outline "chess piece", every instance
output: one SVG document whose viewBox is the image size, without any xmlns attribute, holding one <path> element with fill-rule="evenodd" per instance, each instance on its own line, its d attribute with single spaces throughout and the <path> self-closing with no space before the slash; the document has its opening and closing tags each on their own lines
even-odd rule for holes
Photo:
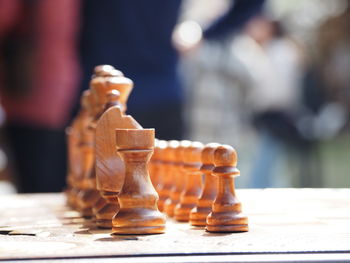
<svg viewBox="0 0 350 263">
<path fill-rule="evenodd" d="M 113 66 L 109 65 L 99 65 L 94 67 L 94 73 L 92 77 L 93 78 L 98 77 L 96 76 L 103 77 L 112 77 L 117 76 L 115 77 L 120 77 L 124 76 L 122 72 L 118 70 L 116 70 Z"/>
<path fill-rule="evenodd" d="M 170 140 L 172 141 L 169 141 L 167 146 L 164 150 L 163 154 L 164 160 L 163 166 L 165 167 L 163 173 L 163 177 L 164 179 L 163 183 L 162 188 L 159 193 L 160 197 L 160 202 L 162 202 L 164 212 L 167 213 L 166 208 L 168 202 L 169 205 L 170 201 L 171 203 L 170 196 L 171 191 L 175 184 L 174 185 L 176 173 L 175 160 L 175 152 L 178 146 L 179 146 L 179 142 L 175 140 Z M 171 213 L 170 209 L 168 213 Z M 170 216 L 172 215 L 167 214 Z"/>
<path fill-rule="evenodd" d="M 65 192 L 66 194 L 67 199 L 67 203 L 71 208 L 75 208 L 75 195 L 74 182 L 76 175 L 74 169 L 74 165 L 76 165 L 74 158 L 74 148 L 77 148 L 77 144 L 78 140 L 76 134 L 75 136 L 74 131 L 72 127 L 67 127 L 65 131 L 66 135 L 67 146 L 68 154 L 67 153 L 68 162 L 67 169 L 68 171 L 66 180 L 67 184 L 67 188 Z"/>
<path fill-rule="evenodd" d="M 154 152 L 152 156 L 149 169 L 150 171 L 151 180 L 154 187 L 158 193 L 158 195 L 161 190 L 162 186 L 162 180 L 164 169 L 162 159 L 163 151 L 167 146 L 167 142 L 164 140 L 157 140 L 156 138 L 155 143 Z M 160 211 L 162 211 L 159 204 L 159 199 L 158 201 L 158 207 Z"/>
<path fill-rule="evenodd" d="M 167 161 L 165 155 L 166 148 L 168 147 L 168 142 L 164 140 L 162 140 L 158 142 L 157 149 L 157 154 L 159 158 L 157 162 L 157 177 L 158 183 L 157 192 L 159 196 L 158 204 L 158 208 L 162 213 L 163 211 L 165 202 L 168 197 L 168 192 L 165 188 L 168 183 L 169 179 L 169 175 L 168 170 L 169 166 L 167 165 Z"/>
<path fill-rule="evenodd" d="M 186 185 L 185 190 L 181 193 L 180 200 L 179 204 L 176 206 L 174 215 L 176 220 L 182 222 L 189 222 L 189 216 L 191 211 L 196 205 L 202 189 L 202 173 L 200 172 L 201 162 L 201 153 L 204 147 L 202 143 L 198 142 L 192 142 L 190 146 L 185 149 L 183 154 L 184 160 L 184 164 L 186 180 Z"/>
<path fill-rule="evenodd" d="M 83 92 L 81 99 L 81 107 L 79 113 L 73 121 L 70 127 L 67 128 L 66 133 L 67 137 L 68 159 L 68 167 L 69 175 L 67 179 L 67 183 L 70 188 L 68 197 L 71 207 L 75 209 L 79 209 L 79 194 L 82 189 L 84 179 L 82 173 L 82 163 L 81 144 L 81 140 L 83 132 L 88 125 L 91 119 L 88 109 L 89 107 L 90 95 L 91 97 L 90 91 L 87 90 Z"/>
<path fill-rule="evenodd" d="M 214 162 L 214 153 L 218 146 L 221 146 L 216 143 L 208 143 L 204 148 L 201 155 L 202 166 L 201 166 L 200 170 L 205 176 L 205 182 L 201 196 L 199 197 L 197 205 L 192 210 L 190 214 L 190 224 L 194 226 L 206 226 L 206 219 L 208 215 L 212 209 L 212 204 L 217 194 L 217 178 L 212 174 L 214 167 L 215 169 Z"/>
<path fill-rule="evenodd" d="M 120 93 L 117 89 L 108 90 L 112 87 L 107 88 L 94 90 L 98 93 L 101 92 L 107 92 L 106 98 L 102 99 L 102 97 L 99 93 L 99 99 L 105 103 L 104 111 L 97 122 L 96 127 L 95 149 L 96 157 L 96 184 L 97 189 L 105 200 L 106 201 L 104 206 L 100 207 L 96 207 L 95 212 L 97 226 L 103 228 L 112 228 L 112 217 L 119 211 L 118 195 L 123 185 L 125 173 L 124 164 L 120 156 L 115 153 L 115 129 L 142 129 L 141 125 L 136 122 L 131 116 L 124 115 L 123 111 L 126 107 L 121 105 L 120 98 L 122 97 Z M 124 92 L 130 93 L 132 87 L 131 86 L 127 88 L 119 89 Z M 107 80 L 112 86 L 117 82 Z M 120 81 L 117 83 L 130 83 L 129 79 L 124 82 Z M 114 88 L 118 88 L 115 84 Z"/>
<path fill-rule="evenodd" d="M 185 183 L 186 183 L 184 174 L 186 173 L 183 163 L 184 155 L 183 157 L 184 151 L 185 149 L 191 145 L 191 142 L 187 140 L 182 140 L 184 141 L 180 141 L 178 146 L 174 150 L 174 158 L 173 162 L 174 170 L 173 187 L 171 188 L 169 196 L 170 196 L 165 205 L 164 210 L 169 217 L 173 217 L 174 215 L 176 205 L 180 202 L 180 196 L 183 191 L 185 187 Z"/>
<path fill-rule="evenodd" d="M 92 207 L 93 205 L 99 198 L 98 192 L 95 189 L 94 161 L 94 132 L 90 127 L 93 117 L 94 101 L 90 91 L 85 91 L 82 100 L 82 106 L 81 117 L 78 124 L 79 128 L 79 154 L 81 158 L 81 172 L 80 177 L 81 179 L 79 185 L 80 190 L 77 196 L 77 203 L 78 211 L 85 217 L 89 217 L 93 216 Z"/>
<path fill-rule="evenodd" d="M 113 227 L 112 232 L 115 234 L 151 234 L 164 233 L 165 229 L 165 216 L 158 210 L 157 205 L 158 195 L 153 186 L 148 173 L 147 166 L 152 154 L 154 146 L 154 129 L 116 129 L 116 143 L 117 151 L 125 163 L 125 178 L 123 186 L 118 197 L 120 208 L 113 220 Z"/>
<path fill-rule="evenodd" d="M 243 232 L 248 231 L 248 218 L 241 213 L 241 204 L 237 198 L 235 193 L 234 178 L 240 175 L 240 171 L 236 168 L 237 162 L 237 152 L 230 146 L 224 145 L 217 148 L 214 153 L 214 161 L 215 167 L 212 173 L 217 176 L 218 184 L 218 189 L 217 196 L 212 206 L 212 211 L 208 216 L 206 222 L 206 230 L 210 232 Z"/>
<path fill-rule="evenodd" d="M 81 120 L 79 120 L 83 117 L 81 113 L 72 123 L 70 127 L 65 130 L 66 134 L 67 147 L 68 151 L 67 158 L 68 156 L 68 162 L 67 166 L 68 170 L 67 183 L 67 202 L 70 207 L 74 209 L 78 209 L 78 194 L 81 189 L 80 185 L 82 180 L 81 165 L 81 158 L 79 141 L 80 139 L 79 135 L 78 124 Z"/>
</svg>

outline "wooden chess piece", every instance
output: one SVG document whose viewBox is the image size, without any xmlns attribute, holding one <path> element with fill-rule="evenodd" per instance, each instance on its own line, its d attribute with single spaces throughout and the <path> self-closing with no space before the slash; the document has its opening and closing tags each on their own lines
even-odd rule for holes
<svg viewBox="0 0 350 263">
<path fill-rule="evenodd" d="M 166 167 L 165 168 L 163 176 L 164 180 L 163 182 L 163 186 L 159 194 L 160 195 L 160 199 L 163 204 L 163 212 L 167 213 L 166 209 L 167 205 L 167 203 L 169 204 L 171 200 L 170 199 L 170 195 L 171 191 L 175 184 L 174 185 L 176 173 L 175 160 L 175 152 L 178 146 L 179 146 L 179 142 L 175 140 L 170 140 L 172 141 L 168 141 L 168 144 L 163 153 L 164 159 L 163 167 L 164 166 Z M 167 211 L 170 213 L 171 214 L 171 211 Z"/>
<path fill-rule="evenodd" d="M 168 141 L 163 140 L 159 140 L 157 147 L 157 154 L 159 158 L 157 162 L 157 177 L 158 183 L 157 192 L 159 196 L 158 204 L 158 208 L 162 213 L 163 211 L 165 202 L 168 197 L 168 191 L 164 189 L 168 183 L 169 179 L 168 178 L 168 168 L 167 161 L 165 156 L 165 152 L 168 146 Z"/>
<path fill-rule="evenodd" d="M 186 171 L 186 186 L 180 197 L 180 203 L 176 206 L 174 215 L 176 220 L 182 222 L 189 222 L 189 216 L 191 211 L 196 205 L 202 189 L 202 173 L 200 172 L 201 162 L 201 153 L 204 147 L 203 143 L 197 142 L 192 142 L 191 145 L 184 150 L 184 167 Z"/>
<path fill-rule="evenodd" d="M 174 158 L 173 163 L 174 169 L 174 176 L 173 180 L 174 182 L 169 194 L 170 198 L 167 200 L 165 205 L 164 210 L 169 217 L 173 217 L 174 215 L 176 205 L 180 202 L 180 196 L 184 189 L 186 183 L 184 174 L 186 173 L 183 163 L 184 158 L 183 153 L 184 155 L 184 150 L 191 145 L 191 142 L 187 140 L 183 140 L 181 141 L 180 141 L 178 146 L 174 150 Z"/>
<path fill-rule="evenodd" d="M 81 107 L 78 114 L 66 131 L 67 136 L 68 160 L 68 165 L 69 175 L 67 179 L 71 190 L 68 197 L 71 207 L 78 210 L 79 208 L 79 193 L 82 191 L 84 178 L 82 172 L 82 155 L 81 151 L 82 139 L 82 135 L 84 131 L 88 126 L 91 119 L 90 112 L 89 114 L 90 98 L 91 94 L 89 90 L 85 90 L 82 95 L 81 100 Z"/>
<path fill-rule="evenodd" d="M 80 142 L 81 160 L 81 174 L 82 178 L 81 183 L 81 190 L 78 194 L 78 211 L 85 217 L 92 217 L 93 215 L 92 206 L 100 199 L 100 195 L 96 189 L 96 182 L 94 162 L 95 159 L 94 154 L 94 138 L 95 140 L 94 132 L 94 128 L 93 123 L 95 110 L 94 99 L 91 93 L 87 93 L 90 95 L 84 101 L 84 108 L 87 109 L 88 114 L 89 118 L 81 125 L 81 138 Z"/>
<path fill-rule="evenodd" d="M 80 138 L 79 129 L 78 131 L 79 122 L 83 122 L 85 121 L 80 119 L 83 117 L 80 113 L 72 123 L 72 125 L 66 129 L 67 150 L 68 163 L 67 165 L 68 169 L 67 184 L 68 188 L 67 199 L 69 206 L 74 209 L 78 209 L 78 195 L 81 189 L 82 174 L 81 165 Z"/>
<path fill-rule="evenodd" d="M 74 152 L 75 148 L 77 148 L 78 141 L 77 137 L 74 133 L 74 131 L 72 127 L 67 127 L 65 130 L 66 135 L 67 147 L 67 157 L 68 161 L 67 168 L 68 171 L 66 179 L 67 184 L 67 188 L 65 192 L 68 206 L 72 208 L 75 208 L 75 198 L 76 190 L 74 187 L 74 181 L 76 176 L 74 169 L 74 165 L 76 165 L 76 161 L 74 159 L 75 155 Z"/>
<path fill-rule="evenodd" d="M 224 145 L 217 148 L 214 153 L 214 161 L 215 167 L 212 173 L 217 176 L 218 184 L 218 189 L 217 196 L 212 206 L 212 211 L 208 216 L 206 222 L 206 230 L 210 232 L 244 232 L 248 231 L 248 218 L 241 213 L 241 204 L 237 198 L 235 193 L 234 178 L 240 175 L 240 171 L 236 168 L 237 162 L 237 153 L 230 145 Z"/>
<path fill-rule="evenodd" d="M 162 159 L 163 151 L 167 146 L 167 142 L 164 140 L 157 140 L 156 138 L 155 143 L 154 152 L 151 159 L 150 163 L 150 167 L 149 167 L 151 179 L 152 183 L 158 194 L 161 190 L 162 184 L 162 178 L 164 170 Z M 159 207 L 159 200 L 158 203 L 158 208 L 162 211 Z"/>
<path fill-rule="evenodd" d="M 205 176 L 205 182 L 202 193 L 198 200 L 198 202 L 195 208 L 193 208 L 190 214 L 190 224 L 194 226 L 206 226 L 206 219 L 208 215 L 211 211 L 213 202 L 215 200 L 217 193 L 217 179 L 212 173 L 215 167 L 214 164 L 214 153 L 218 146 L 221 146 L 216 143 L 208 143 L 204 148 L 201 155 L 202 166 L 201 166 L 200 170 Z"/>
<path fill-rule="evenodd" d="M 97 220 L 97 226 L 104 228 L 112 228 L 112 217 L 119 211 L 118 195 L 122 187 L 124 181 L 125 173 L 124 163 L 119 155 L 116 154 L 115 149 L 116 142 L 115 129 L 125 129 L 129 128 L 134 129 L 142 129 L 142 127 L 130 116 L 122 114 L 122 109 L 119 103 L 119 92 L 116 90 L 112 90 L 107 93 L 107 100 L 105 108 L 108 108 L 100 117 L 97 122 L 96 129 L 95 149 L 96 157 L 96 170 L 97 188 L 100 193 L 107 203 L 102 207 L 96 207 L 95 215 Z M 95 206 L 99 206 L 98 202 Z"/>
<path fill-rule="evenodd" d="M 154 146 L 154 129 L 116 129 L 116 144 L 118 153 L 124 161 L 125 165 L 125 181 L 118 197 L 120 209 L 114 217 L 112 230 L 114 234 L 153 234 L 164 233 L 165 229 L 165 216 L 158 210 L 157 205 L 158 195 L 154 188 L 150 179 L 147 166 L 152 154 Z"/>
<path fill-rule="evenodd" d="M 120 77 L 124 76 L 122 72 L 118 70 L 116 70 L 113 66 L 109 65 L 97 65 L 99 66 L 95 66 L 94 70 L 94 74 L 93 74 L 92 78 L 94 78 L 98 76 L 101 77 L 113 77 L 115 76 Z"/>
</svg>

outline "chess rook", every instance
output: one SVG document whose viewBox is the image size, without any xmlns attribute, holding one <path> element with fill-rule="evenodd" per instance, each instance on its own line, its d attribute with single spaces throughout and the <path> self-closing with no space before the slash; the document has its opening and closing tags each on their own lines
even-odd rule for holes
<svg viewBox="0 0 350 263">
<path fill-rule="evenodd" d="M 164 233 L 165 229 L 165 215 L 158 210 L 157 205 L 158 195 L 153 186 L 147 168 L 147 166 L 152 154 L 154 146 L 154 129 L 116 129 L 116 145 L 118 153 L 124 161 L 125 165 L 125 181 L 118 197 L 120 208 L 113 220 L 113 227 L 112 232 L 115 234 L 155 234 Z"/>
<path fill-rule="evenodd" d="M 224 145 L 217 148 L 214 153 L 214 161 L 215 167 L 212 173 L 217 176 L 218 184 L 218 189 L 217 196 L 212 206 L 212 211 L 208 216 L 206 222 L 206 230 L 210 232 L 243 232 L 248 231 L 248 218 L 241 213 L 241 204 L 237 198 L 235 193 L 234 178 L 240 175 L 240 171 L 236 168 L 237 162 L 237 152 L 230 146 Z"/>
</svg>

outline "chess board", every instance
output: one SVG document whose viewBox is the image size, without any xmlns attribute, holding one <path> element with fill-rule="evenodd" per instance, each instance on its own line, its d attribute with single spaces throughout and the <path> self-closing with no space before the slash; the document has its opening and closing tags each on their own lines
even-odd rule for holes
<svg viewBox="0 0 350 263">
<path fill-rule="evenodd" d="M 243 212 L 248 215 L 250 231 L 245 233 L 215 234 L 206 232 L 203 228 L 193 227 L 186 223 L 179 223 L 168 218 L 166 233 L 157 235 L 111 235 L 109 230 L 102 230 L 95 227 L 94 221 L 81 218 L 78 213 L 69 209 L 65 204 L 66 200 L 63 194 L 46 194 L 6 195 L 0 196 L 0 260 L 49 259 L 107 258 L 144 257 L 174 257 L 229 255 L 270 255 L 299 254 L 308 255 L 317 253 L 326 256 L 330 254 L 341 254 L 343 259 L 350 259 L 350 189 L 267 189 L 263 190 L 244 189 L 236 191 L 243 205 Z"/>
</svg>

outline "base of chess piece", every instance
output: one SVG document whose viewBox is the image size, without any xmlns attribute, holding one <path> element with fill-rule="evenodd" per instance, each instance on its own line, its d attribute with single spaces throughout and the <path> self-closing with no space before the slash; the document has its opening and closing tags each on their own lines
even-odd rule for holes
<svg viewBox="0 0 350 263">
<path fill-rule="evenodd" d="M 179 221 L 180 222 L 188 222 L 191 210 L 195 207 L 195 203 L 198 198 L 198 196 L 194 196 L 196 197 L 193 197 L 193 202 L 188 203 L 190 204 L 185 204 L 181 203 L 177 204 L 175 208 L 174 215 L 175 220 Z M 189 199 L 189 197 L 186 198 Z"/>
<path fill-rule="evenodd" d="M 164 211 L 169 217 L 173 217 L 174 215 L 175 208 L 177 204 L 178 203 L 173 202 L 173 200 L 171 199 L 167 199 L 164 205 Z"/>
<path fill-rule="evenodd" d="M 74 208 L 74 204 L 75 200 L 73 199 L 75 199 L 73 191 L 74 191 L 74 188 L 70 186 L 68 186 L 65 190 L 64 192 L 66 197 L 66 203 L 70 208 Z"/>
<path fill-rule="evenodd" d="M 100 192 L 103 197 L 104 203 L 102 207 L 95 213 L 96 219 L 96 223 L 99 228 L 104 228 L 108 229 L 112 228 L 112 220 L 114 216 L 119 210 L 119 206 L 118 199 L 117 197 L 118 193 L 111 192 L 107 192 L 101 191 L 103 192 Z"/>
<path fill-rule="evenodd" d="M 106 202 L 104 198 L 101 197 L 95 204 L 93 208 L 92 208 L 94 216 L 95 215 L 98 213 L 99 209 L 100 210 L 105 206 L 107 202 Z"/>
<path fill-rule="evenodd" d="M 248 218 L 240 213 L 231 214 L 233 213 L 231 212 L 226 212 L 228 213 L 223 212 L 217 213 L 213 212 L 208 215 L 207 220 L 206 230 L 210 232 L 246 232 L 249 230 L 248 225 Z"/>
<path fill-rule="evenodd" d="M 98 191 L 94 189 L 88 189 L 80 192 L 78 196 L 79 196 L 78 200 L 79 204 L 79 211 L 83 217 L 87 218 L 91 218 L 94 214 L 93 213 L 93 207 L 97 202 L 100 198 L 100 195 Z"/>
<path fill-rule="evenodd" d="M 131 214 L 126 210 L 120 210 L 118 214 L 113 218 L 113 226 L 112 230 L 113 234 L 120 234 L 124 235 L 137 234 L 160 234 L 165 232 L 165 219 L 166 221 L 165 215 L 160 212 L 156 210 L 144 208 L 140 208 L 137 210 L 133 209 L 133 213 Z"/>
<path fill-rule="evenodd" d="M 193 208 L 190 214 L 190 216 L 189 220 L 191 225 L 196 226 L 206 226 L 206 220 L 208 215 L 211 211 L 211 207 L 200 207 L 196 206 L 198 207 Z"/>
</svg>

